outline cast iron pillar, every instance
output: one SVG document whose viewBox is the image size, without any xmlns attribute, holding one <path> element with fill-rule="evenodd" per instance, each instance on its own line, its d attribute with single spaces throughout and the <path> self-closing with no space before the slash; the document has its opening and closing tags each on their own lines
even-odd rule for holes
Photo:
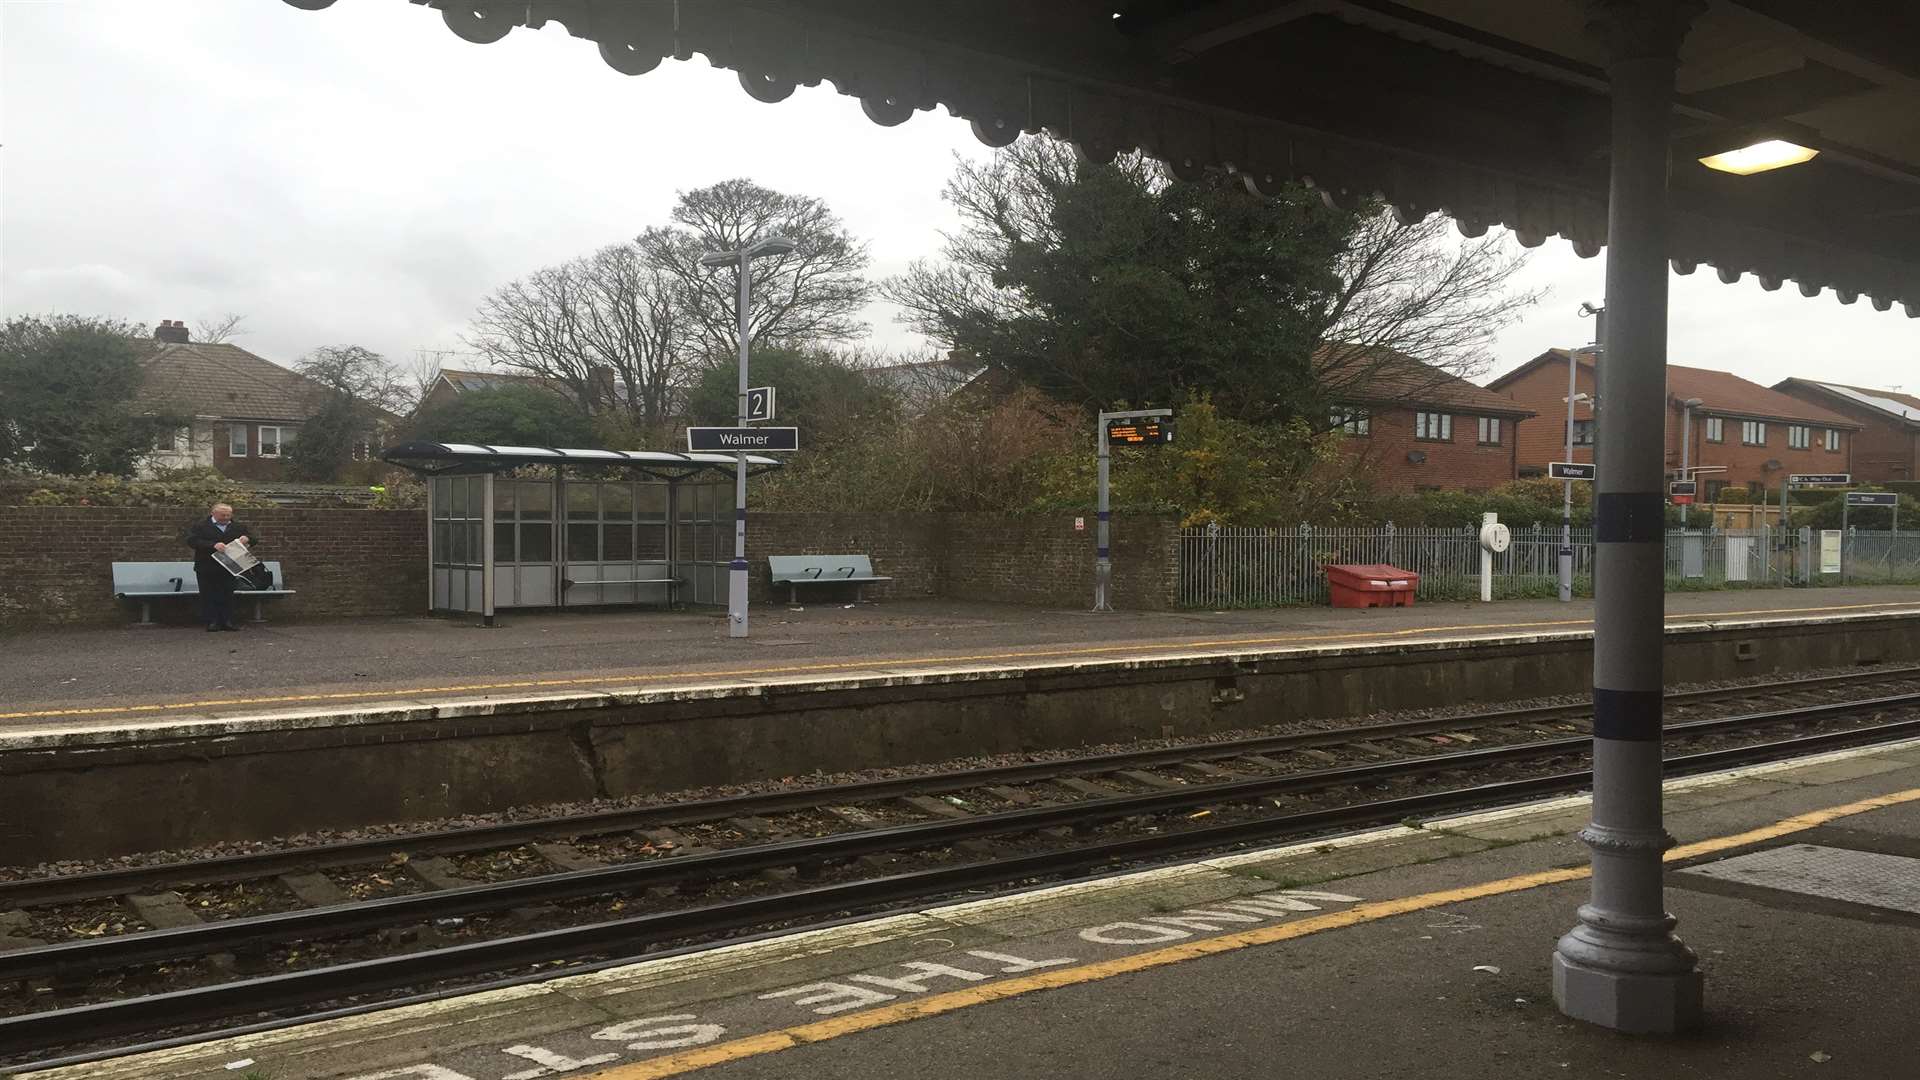
<svg viewBox="0 0 1920 1080">
<path fill-rule="evenodd" d="M 1698 0 L 1588 0 L 1589 24 L 1607 45 L 1612 108 L 1611 169 L 1606 285 L 1609 320 L 1606 363 L 1599 365 L 1599 450 L 1595 500 L 1597 601 L 1594 669 L 1593 820 L 1581 835 L 1592 851 L 1592 897 L 1578 912 L 1579 924 L 1560 939 L 1552 962 L 1555 1001 L 1568 1016 L 1624 1032 L 1668 1034 L 1699 1023 L 1703 986 L 1693 953 L 1671 932 L 1676 920 L 1664 911 L 1662 854 L 1673 842 L 1663 823 L 1662 796 L 1665 408 L 1667 313 L 1667 215 L 1668 131 L 1679 45 L 1693 16 L 1706 5 Z"/>
</svg>

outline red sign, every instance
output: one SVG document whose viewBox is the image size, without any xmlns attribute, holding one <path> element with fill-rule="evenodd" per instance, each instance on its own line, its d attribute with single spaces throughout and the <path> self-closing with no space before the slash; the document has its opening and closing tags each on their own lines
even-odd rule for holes
<svg viewBox="0 0 1920 1080">
<path fill-rule="evenodd" d="M 1678 494 L 1671 497 L 1672 503 L 1676 505 L 1689 505 L 1693 504 L 1695 500 L 1695 496 L 1691 494 Z"/>
</svg>

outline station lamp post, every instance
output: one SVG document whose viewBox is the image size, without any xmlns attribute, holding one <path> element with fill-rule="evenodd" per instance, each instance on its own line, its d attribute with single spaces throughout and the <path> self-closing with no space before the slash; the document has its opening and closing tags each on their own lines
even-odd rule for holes
<svg viewBox="0 0 1920 1080">
<path fill-rule="evenodd" d="M 748 423 L 749 308 L 751 285 L 749 261 L 762 256 L 789 254 L 797 248 L 792 240 L 777 235 L 763 238 L 733 251 L 704 254 L 701 264 L 713 268 L 734 265 L 737 275 L 738 380 L 737 423 L 743 429 Z M 748 564 L 746 558 L 746 496 L 747 452 L 742 450 L 736 454 L 734 552 L 729 568 L 728 630 L 730 638 L 748 637 Z"/>
</svg>

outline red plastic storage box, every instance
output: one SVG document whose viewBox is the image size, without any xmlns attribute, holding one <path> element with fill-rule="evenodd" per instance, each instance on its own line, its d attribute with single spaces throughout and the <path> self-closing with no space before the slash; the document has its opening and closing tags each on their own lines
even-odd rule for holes
<svg viewBox="0 0 1920 1080">
<path fill-rule="evenodd" d="M 1339 608 L 1359 608 L 1412 606 L 1419 579 L 1418 573 L 1383 564 L 1325 565 L 1333 606 Z"/>
</svg>

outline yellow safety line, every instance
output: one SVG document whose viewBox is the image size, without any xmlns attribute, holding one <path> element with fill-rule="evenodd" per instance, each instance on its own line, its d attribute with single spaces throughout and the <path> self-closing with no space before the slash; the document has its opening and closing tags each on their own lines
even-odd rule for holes
<svg viewBox="0 0 1920 1080">
<path fill-rule="evenodd" d="M 1393 900 L 1363 903 L 1352 908 L 1302 920 L 1228 934 L 1071 968 L 1057 969 L 919 999 L 612 1068 L 592 1074 L 587 1080 L 658 1080 L 721 1064 L 1046 990 L 1094 982 L 1116 976 L 1372 922 L 1407 913 L 1589 877 L 1588 867 L 1539 872 Z M 1692 858 L 1781 837 L 1852 815 L 1920 799 L 1920 787 L 1797 815 L 1764 827 L 1673 848 L 1664 855 L 1668 861 Z"/>
<path fill-rule="evenodd" d="M 1141 641 L 1110 645 L 911 657 L 878 658 L 757 668 L 609 674 L 551 679 L 533 679 L 434 687 L 405 687 L 159 703 L 0 712 L 0 720 L 97 716 L 256 705 L 274 705 L 395 698 L 421 695 L 547 688 L 596 684 L 652 682 L 674 679 L 749 677 L 956 663 L 1038 659 L 1160 650 L 1179 650 L 1345 640 L 1383 640 L 1444 633 L 1504 631 L 1592 625 L 1590 618 L 1494 624 L 1474 624 L 1314 634 L 1192 640 L 1183 642 Z M 1667 621 L 1703 620 L 1752 615 L 1817 613 L 1911 606 L 1911 601 L 1862 604 L 1699 613 L 1667 614 Z"/>
</svg>

